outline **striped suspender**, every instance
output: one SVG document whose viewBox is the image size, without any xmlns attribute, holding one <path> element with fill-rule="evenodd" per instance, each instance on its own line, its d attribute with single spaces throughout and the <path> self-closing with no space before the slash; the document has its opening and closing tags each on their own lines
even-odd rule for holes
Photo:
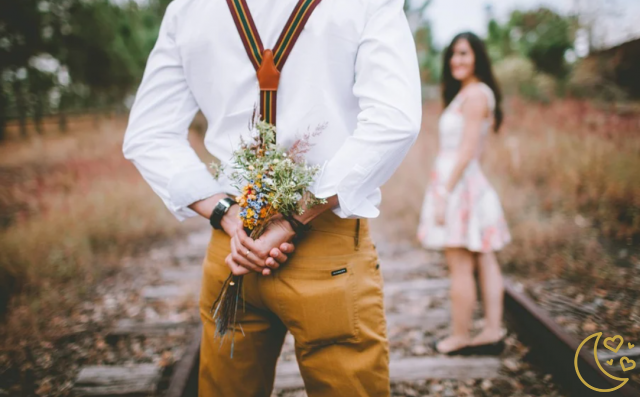
<svg viewBox="0 0 640 397">
<path fill-rule="evenodd" d="M 246 0 L 226 0 L 247 53 L 256 71 L 260 87 L 260 113 L 263 120 L 274 125 L 276 124 L 276 104 L 280 73 L 303 28 L 314 10 L 321 0 L 299 0 L 274 47 L 265 50 L 246 2 Z"/>
</svg>

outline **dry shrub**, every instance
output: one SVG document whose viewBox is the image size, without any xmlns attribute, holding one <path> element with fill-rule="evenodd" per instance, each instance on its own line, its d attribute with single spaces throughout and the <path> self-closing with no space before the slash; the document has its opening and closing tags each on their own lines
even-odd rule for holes
<svg viewBox="0 0 640 397">
<path fill-rule="evenodd" d="M 512 114 L 503 134 L 491 138 L 485 160 L 486 168 L 490 174 L 494 174 L 504 180 L 505 194 L 509 196 L 525 191 L 527 197 L 545 213 L 559 212 L 572 215 L 579 215 L 591 220 L 604 236 L 615 239 L 637 238 L 640 234 L 640 181 L 635 175 L 634 170 L 640 169 L 640 139 L 630 131 L 608 131 L 613 126 L 623 127 L 616 122 L 615 117 L 591 107 L 586 108 L 591 117 L 582 117 L 583 109 L 581 103 L 562 101 L 551 107 L 511 101 L 507 114 Z M 598 116 L 602 117 L 599 124 L 595 124 Z"/>
<path fill-rule="evenodd" d="M 640 178 L 636 177 L 640 166 L 640 117 L 618 114 L 599 109 L 588 103 L 568 100 L 556 101 L 550 106 L 510 98 L 505 104 L 506 122 L 500 133 L 489 136 L 483 157 L 483 167 L 500 195 L 514 241 L 500 256 L 510 272 L 529 276 L 574 278 L 591 284 L 614 283 L 621 284 L 626 282 L 615 268 L 609 245 L 637 245 L 640 240 Z M 386 228 L 392 228 L 397 238 L 414 238 L 424 190 L 437 148 L 437 120 L 441 106 L 435 103 L 425 105 L 424 128 L 416 144 L 383 192 L 382 222 Z"/>
<path fill-rule="evenodd" d="M 11 294 L 18 293 L 10 305 L 8 322 L 21 332 L 26 328 L 45 330 L 47 321 L 55 314 L 69 310 L 91 294 L 93 287 L 107 274 L 117 269 L 119 258 L 145 248 L 152 243 L 188 230 L 189 225 L 182 225 L 170 214 L 129 162 L 123 158 L 121 149 L 126 120 L 112 120 L 102 124 L 96 132 L 76 131 L 66 136 L 51 136 L 27 142 L 13 142 L 0 147 L 2 189 L 1 212 L 6 225 L 0 233 L 0 314 Z"/>
<path fill-rule="evenodd" d="M 573 67 L 568 83 L 568 89 L 571 95 L 588 98 L 594 98 L 611 101 L 618 101 L 626 99 L 627 95 L 615 82 L 615 68 L 613 62 L 603 60 L 594 57 L 581 60 L 578 64 Z"/>
<path fill-rule="evenodd" d="M 550 102 L 555 98 L 558 89 L 558 85 L 556 79 L 552 76 L 548 74 L 542 73 L 537 73 L 534 77 L 532 83 L 535 95 L 534 94 L 534 98 L 546 103 Z"/>
<path fill-rule="evenodd" d="M 511 270 L 520 274 L 553 277 L 573 278 L 592 284 L 624 282 L 615 278 L 617 273 L 613 268 L 612 253 L 606 250 L 603 241 L 619 241 L 623 244 L 630 244 L 640 237 L 640 180 L 634 176 L 634 169 L 640 169 L 640 137 L 633 134 L 633 129 L 625 130 L 615 115 L 598 110 L 587 104 L 573 101 L 560 101 L 549 107 L 518 101 L 510 101 L 507 114 L 511 116 L 502 135 L 496 136 L 490 141 L 484 166 L 498 186 L 512 231 L 514 242 L 504 253 L 503 258 Z M 616 126 L 620 130 L 611 132 Z"/>
<path fill-rule="evenodd" d="M 530 83 L 536 73 L 534 64 L 528 59 L 523 57 L 511 56 L 513 57 L 508 57 L 495 64 L 494 69 L 495 74 L 502 88 L 506 94 L 519 94 L 524 86 Z"/>
<path fill-rule="evenodd" d="M 557 81 L 553 76 L 536 71 L 534 64 L 528 59 L 523 57 L 511 56 L 497 63 L 494 67 L 495 74 L 502 88 L 506 94 L 513 95 L 521 95 L 527 98 L 547 103 L 556 98 L 557 86 Z"/>
</svg>

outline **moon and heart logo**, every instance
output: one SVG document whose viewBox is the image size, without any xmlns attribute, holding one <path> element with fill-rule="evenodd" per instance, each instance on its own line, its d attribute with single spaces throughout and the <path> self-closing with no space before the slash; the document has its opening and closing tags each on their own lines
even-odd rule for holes
<svg viewBox="0 0 640 397">
<path fill-rule="evenodd" d="M 603 368 L 598 359 L 598 343 L 602 335 L 602 332 L 598 332 L 588 337 L 581 343 L 577 349 L 574 361 L 575 370 L 578 376 L 585 386 L 597 392 L 612 392 L 624 386 L 629 380 L 629 378 L 622 378 L 611 375 Z M 614 380 L 621 382 L 619 385 L 609 389 L 602 389 L 591 386 L 581 375 L 578 368 L 578 360 L 579 354 L 582 348 L 587 342 L 595 337 L 594 349 L 593 347 L 595 362 L 604 375 Z M 617 336 L 605 338 L 603 346 L 614 353 L 618 352 L 624 343 L 624 339 L 619 335 L 615 335 Z M 625 356 L 620 359 L 620 365 L 623 371 L 626 372 L 632 370 L 636 367 L 636 362 Z M 613 365 L 615 359 L 606 360 L 607 365 Z M 636 345 L 628 343 L 628 348 L 631 349 Z"/>
<path fill-rule="evenodd" d="M 623 338 L 619 335 L 614 336 L 616 337 L 610 337 L 605 339 L 604 342 L 604 346 L 615 353 L 617 353 L 620 348 L 624 342 Z M 614 342 L 618 339 L 620 340 L 616 348 L 613 348 L 608 345 L 609 341 Z"/>
</svg>

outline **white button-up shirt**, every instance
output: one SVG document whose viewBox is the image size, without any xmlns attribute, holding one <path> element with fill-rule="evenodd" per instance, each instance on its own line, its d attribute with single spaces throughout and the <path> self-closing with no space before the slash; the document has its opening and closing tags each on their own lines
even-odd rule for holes
<svg viewBox="0 0 640 397">
<path fill-rule="evenodd" d="M 326 123 L 326 127 L 306 156 L 308 163 L 321 165 L 321 169 L 311 190 L 317 197 L 324 198 L 337 194 L 340 206 L 333 211 L 340 217 L 377 217 L 381 196 L 379 188 L 393 174 L 417 136 L 421 122 L 421 98 L 418 65 L 413 38 L 403 11 L 403 0 L 323 0 L 307 23 L 282 70 L 278 92 L 277 117 L 277 143 L 287 147 L 307 131 Z M 155 47 L 150 55 L 131 113 L 123 147 L 125 157 L 133 162 L 144 178 L 179 220 L 197 214 L 187 206 L 220 192 L 238 194 L 226 177 L 215 180 L 187 141 L 188 127 L 199 108 L 209 122 L 204 141 L 207 150 L 224 164 L 229 162 L 233 151 L 238 148 L 240 137 L 249 135 L 248 125 L 259 98 L 256 72 L 247 55 L 225 0 L 174 0 L 167 9 Z M 297 1 L 293 0 L 247 0 L 265 48 L 272 48 Z"/>
</svg>

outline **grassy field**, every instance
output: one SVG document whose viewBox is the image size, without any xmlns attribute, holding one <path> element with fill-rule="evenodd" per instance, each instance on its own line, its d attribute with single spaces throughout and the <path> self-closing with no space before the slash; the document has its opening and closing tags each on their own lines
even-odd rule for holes
<svg viewBox="0 0 640 397">
<path fill-rule="evenodd" d="M 57 315 L 68 316 L 79 302 L 90 299 L 93 288 L 106 274 L 117 271 L 120 258 L 144 249 L 152 243 L 177 235 L 193 227 L 193 223 L 180 224 L 173 218 L 130 163 L 123 158 L 121 147 L 127 120 L 123 117 L 113 117 L 90 123 L 75 125 L 69 133 L 62 135 L 49 134 L 26 142 L 13 141 L 0 146 L 0 263 L 0 313 L 5 312 L 0 332 L 8 343 L 15 337 L 37 334 L 43 337 L 60 331 L 49 320 Z M 194 133 L 193 144 L 199 152 L 205 152 L 200 138 Z"/>
</svg>

